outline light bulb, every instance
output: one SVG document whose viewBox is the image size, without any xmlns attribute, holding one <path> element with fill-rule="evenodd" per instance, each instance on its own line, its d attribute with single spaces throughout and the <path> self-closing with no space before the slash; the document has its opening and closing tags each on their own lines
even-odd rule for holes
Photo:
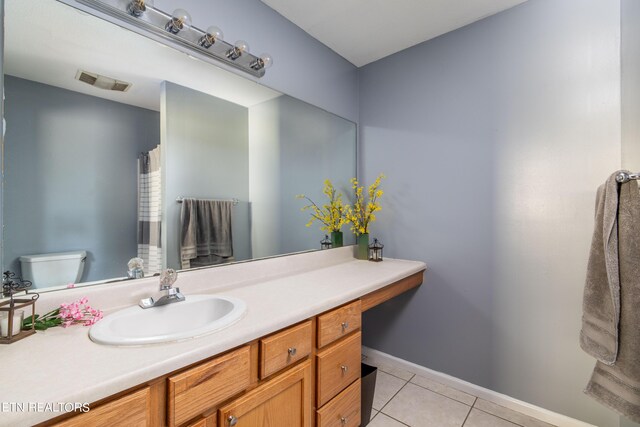
<svg viewBox="0 0 640 427">
<path fill-rule="evenodd" d="M 243 40 L 238 40 L 234 45 L 236 49 L 237 49 L 241 52 L 239 53 L 249 52 L 249 46 L 247 42 Z"/>
<path fill-rule="evenodd" d="M 224 35 L 222 31 L 219 27 L 215 26 L 210 26 L 207 30 L 205 35 L 204 35 L 199 39 L 198 44 L 203 47 L 208 49 L 210 47 L 218 40 L 223 40 Z"/>
<path fill-rule="evenodd" d="M 228 59 L 234 60 L 238 59 L 244 52 L 249 52 L 249 46 L 247 42 L 242 40 L 239 40 L 235 43 L 233 48 L 228 50 L 226 55 Z"/>
<path fill-rule="evenodd" d="M 255 60 L 250 64 L 250 67 L 255 70 L 265 69 L 271 67 L 273 63 L 273 59 L 272 58 L 269 54 L 263 53 Z"/>
<path fill-rule="evenodd" d="M 126 9 L 129 14 L 133 16 L 138 17 L 142 16 L 146 11 L 146 7 L 153 7 L 153 0 L 131 0 L 127 2 Z"/>
<path fill-rule="evenodd" d="M 188 28 L 191 24 L 191 16 L 186 10 L 182 9 L 176 9 L 172 14 L 171 18 L 165 26 L 165 30 L 177 35 L 181 30 Z"/>
</svg>

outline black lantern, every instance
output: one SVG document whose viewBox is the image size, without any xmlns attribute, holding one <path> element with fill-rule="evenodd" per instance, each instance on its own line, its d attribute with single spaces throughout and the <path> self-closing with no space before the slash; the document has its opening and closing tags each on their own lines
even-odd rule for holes
<svg viewBox="0 0 640 427">
<path fill-rule="evenodd" d="M 377 238 L 376 238 L 370 246 L 369 244 L 369 261 L 371 261 L 378 262 L 383 261 L 383 249 L 384 245 L 379 242 Z"/>
<path fill-rule="evenodd" d="M 321 249 L 331 249 L 332 247 L 332 242 L 328 235 L 325 235 L 324 239 L 320 242 L 321 244 Z"/>
</svg>

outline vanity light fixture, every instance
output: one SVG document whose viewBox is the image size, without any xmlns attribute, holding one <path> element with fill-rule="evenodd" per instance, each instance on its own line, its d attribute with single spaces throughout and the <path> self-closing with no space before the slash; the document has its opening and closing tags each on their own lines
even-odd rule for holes
<svg viewBox="0 0 640 427">
<path fill-rule="evenodd" d="M 226 57 L 234 61 L 241 57 L 244 52 L 249 53 L 249 47 L 248 43 L 243 40 L 238 40 L 231 49 L 227 50 Z"/>
<path fill-rule="evenodd" d="M 175 9 L 171 16 L 171 19 L 167 22 L 164 29 L 173 34 L 178 34 L 182 30 L 189 27 L 191 23 L 191 16 L 186 10 L 182 9 Z"/>
<path fill-rule="evenodd" d="M 223 33 L 221 29 L 216 26 L 211 26 L 206 30 L 206 34 L 201 37 L 198 41 L 198 44 L 208 50 L 217 40 L 223 40 Z"/>
<path fill-rule="evenodd" d="M 257 78 L 264 76 L 266 68 L 271 67 L 273 60 L 270 55 L 264 54 L 259 57 L 249 53 L 249 45 L 244 41 L 240 40 L 233 45 L 223 40 L 223 31 L 216 26 L 209 26 L 206 31 L 193 26 L 190 14 L 185 9 L 176 9 L 170 14 L 154 6 L 154 0 L 76 0 L 77 2 L 124 22 L 134 27 L 134 31 L 143 34 L 152 34 L 157 38 L 163 39 L 180 48 L 188 54 L 194 53 L 194 58 L 214 60 L 243 71 Z"/>
<path fill-rule="evenodd" d="M 153 0 L 133 0 L 128 3 L 127 8 L 127 12 L 131 15 L 135 17 L 139 17 L 143 15 L 146 10 L 147 6 L 153 7 Z"/>
</svg>

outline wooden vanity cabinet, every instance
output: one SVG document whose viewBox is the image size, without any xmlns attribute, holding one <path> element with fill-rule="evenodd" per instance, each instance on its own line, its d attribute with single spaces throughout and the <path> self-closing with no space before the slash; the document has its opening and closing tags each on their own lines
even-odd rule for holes
<svg viewBox="0 0 640 427">
<path fill-rule="evenodd" d="M 423 283 L 421 271 L 351 302 L 217 356 L 92 404 L 89 412 L 75 415 L 67 414 L 40 424 L 47 426 L 104 426 L 235 427 L 357 427 L 360 423 L 360 409 L 361 312 Z"/>
</svg>

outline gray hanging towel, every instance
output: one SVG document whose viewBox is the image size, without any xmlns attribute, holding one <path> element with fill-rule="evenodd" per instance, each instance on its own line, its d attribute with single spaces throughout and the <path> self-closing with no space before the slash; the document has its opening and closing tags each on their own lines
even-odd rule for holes
<svg viewBox="0 0 640 427">
<path fill-rule="evenodd" d="M 598 360 L 585 392 L 600 402 L 636 422 L 640 422 L 640 309 L 640 224 L 640 194 L 637 181 L 633 180 L 620 185 L 611 183 L 613 176 L 607 182 L 604 189 L 598 193 L 598 211 L 603 210 L 602 215 L 596 214 L 596 231 L 593 238 L 603 230 L 605 238 L 601 240 L 603 250 L 592 247 L 585 291 L 583 326 L 580 345 L 590 354 L 595 355 Z M 614 194 L 606 194 L 615 189 L 616 209 L 616 220 L 611 219 L 606 211 L 613 203 Z M 607 268 L 606 275 L 602 273 L 602 262 L 595 262 L 604 255 Z M 603 219 L 602 223 L 597 220 L 601 215 Z M 607 235 L 609 224 L 612 231 Z M 597 229 L 601 223 L 605 228 Z M 602 281 L 596 282 L 598 276 Z M 602 330 L 596 333 L 599 326 Z"/>
<path fill-rule="evenodd" d="M 615 172 L 597 189 L 595 223 L 587 269 L 587 274 L 584 292 L 583 305 L 582 328 L 580 336 L 580 342 L 583 350 L 605 364 L 613 364 L 617 358 L 618 348 L 618 326 L 620 314 L 620 293 L 618 249 L 618 185 Z"/>
<path fill-rule="evenodd" d="M 230 261 L 233 256 L 232 229 L 232 219 L 233 201 L 227 201 L 189 199 L 183 199 L 180 218 L 181 230 L 181 240 L 180 253 L 182 268 L 187 269 L 193 266 L 209 265 Z"/>
</svg>

